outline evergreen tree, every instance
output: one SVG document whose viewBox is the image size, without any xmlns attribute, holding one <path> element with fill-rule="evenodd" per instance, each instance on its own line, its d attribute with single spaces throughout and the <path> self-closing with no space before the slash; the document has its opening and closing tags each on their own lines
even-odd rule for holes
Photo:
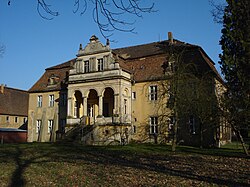
<svg viewBox="0 0 250 187">
<path fill-rule="evenodd" d="M 222 47 L 222 54 L 220 55 L 220 59 L 221 69 L 226 81 L 227 89 L 224 100 L 225 105 L 227 114 L 227 120 L 232 126 L 237 136 L 241 138 L 240 129 L 247 128 L 250 123 L 250 79 L 250 0 L 227 0 L 227 5 L 224 11 L 223 24 L 222 35 L 220 43 Z M 244 141 L 243 146 L 244 148 Z"/>
</svg>

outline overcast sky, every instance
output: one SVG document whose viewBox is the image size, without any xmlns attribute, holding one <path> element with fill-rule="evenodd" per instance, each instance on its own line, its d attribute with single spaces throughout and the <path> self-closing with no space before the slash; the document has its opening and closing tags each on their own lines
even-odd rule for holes
<svg viewBox="0 0 250 187">
<path fill-rule="evenodd" d="M 50 0 L 46 0 L 52 5 L 51 9 L 61 12 L 59 16 L 50 21 L 42 19 L 36 11 L 36 0 L 30 0 L 21 1 L 17 0 L 12 0 L 10 6 L 7 5 L 8 0 L 1 0 L 0 5 L 0 44 L 4 44 L 6 48 L 4 55 L 0 59 L 0 84 L 6 84 L 10 87 L 27 90 L 39 79 L 44 72 L 46 68 L 62 63 L 75 57 L 80 43 L 84 46 L 89 42 L 89 38 L 94 34 L 99 38 L 101 42 L 105 43 L 105 40 L 99 31 L 97 26 L 93 21 L 91 13 L 87 12 L 82 16 L 78 13 L 76 14 L 72 13 L 74 0 L 61 0 L 60 3 Z M 174 38 L 189 43 L 201 46 L 217 65 L 219 59 L 218 56 L 221 51 L 221 47 L 219 46 L 219 42 L 221 35 L 221 25 L 214 23 L 210 12 L 212 8 L 209 3 L 209 0 L 144 0 L 147 2 L 155 2 L 155 8 L 157 12 L 149 14 L 144 14 L 142 19 L 134 17 L 124 17 L 124 19 L 136 19 L 135 27 L 137 34 L 119 32 L 115 32 L 111 39 L 117 41 L 111 44 L 111 48 L 117 48 L 153 42 L 167 39 L 167 35 L 170 30 L 173 34 Z M 224 2 L 224 0 L 217 0 L 217 2 Z M 216 66 L 219 71 L 219 65 Z"/>
</svg>

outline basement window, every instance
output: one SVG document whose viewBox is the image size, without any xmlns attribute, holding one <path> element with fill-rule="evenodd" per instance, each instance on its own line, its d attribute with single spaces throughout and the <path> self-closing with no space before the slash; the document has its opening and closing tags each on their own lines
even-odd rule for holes
<svg viewBox="0 0 250 187">
<path fill-rule="evenodd" d="M 6 122 L 9 123 L 10 122 L 9 117 L 10 116 L 6 116 Z"/>
<path fill-rule="evenodd" d="M 15 117 L 15 123 L 18 123 L 18 117 Z"/>
</svg>

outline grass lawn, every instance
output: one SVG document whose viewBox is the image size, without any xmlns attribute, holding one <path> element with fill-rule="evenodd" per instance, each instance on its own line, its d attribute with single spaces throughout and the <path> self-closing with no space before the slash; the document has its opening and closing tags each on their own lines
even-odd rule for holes
<svg viewBox="0 0 250 187">
<path fill-rule="evenodd" d="M 60 144 L 38 143 L 32 143 L 28 144 L 8 144 L 0 145 L 0 186 L 92 186 L 176 186 L 250 186 L 250 159 L 245 157 L 241 149 L 235 149 L 231 147 L 218 149 L 202 149 L 190 147 L 178 147 L 177 152 L 175 153 L 170 152 L 170 147 L 166 145 L 151 145 L 147 144 L 120 146 L 85 146 L 77 144 Z"/>
</svg>

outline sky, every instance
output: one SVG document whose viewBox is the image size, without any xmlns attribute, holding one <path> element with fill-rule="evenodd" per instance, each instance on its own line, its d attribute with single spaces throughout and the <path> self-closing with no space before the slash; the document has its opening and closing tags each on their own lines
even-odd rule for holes
<svg viewBox="0 0 250 187">
<path fill-rule="evenodd" d="M 62 1 L 45 0 L 51 5 L 51 9 L 59 12 L 59 16 L 55 17 L 51 20 L 44 20 L 37 12 L 37 4 L 35 0 L 26 0 L 24 1 L 12 0 L 10 7 L 7 0 L 2 0 L 0 3 L 0 44 L 5 45 L 5 51 L 2 57 L 0 57 L 0 84 L 5 84 L 9 87 L 25 90 L 30 89 L 35 82 L 40 78 L 47 68 L 67 61 L 76 57 L 80 42 L 84 46 L 88 43 L 91 36 L 96 35 L 102 43 L 106 44 L 106 40 L 101 34 L 97 26 L 92 18 L 91 7 L 81 17 L 80 12 L 73 14 L 74 6 L 74 0 L 60 0 Z M 212 8 L 208 0 L 143 0 L 147 5 L 153 1 L 155 4 L 155 12 L 148 14 L 143 14 L 143 18 L 139 18 L 127 15 L 123 15 L 122 19 L 129 20 L 137 20 L 134 24 L 136 34 L 134 33 L 114 31 L 110 39 L 113 41 L 110 45 L 112 49 L 166 40 L 168 36 L 168 32 L 172 32 L 174 38 L 184 42 L 201 46 L 212 60 L 215 62 L 217 70 L 220 71 L 218 63 L 221 50 L 219 43 L 222 25 L 215 23 L 211 13 Z M 224 2 L 224 0 L 215 0 L 218 2 Z"/>
</svg>

